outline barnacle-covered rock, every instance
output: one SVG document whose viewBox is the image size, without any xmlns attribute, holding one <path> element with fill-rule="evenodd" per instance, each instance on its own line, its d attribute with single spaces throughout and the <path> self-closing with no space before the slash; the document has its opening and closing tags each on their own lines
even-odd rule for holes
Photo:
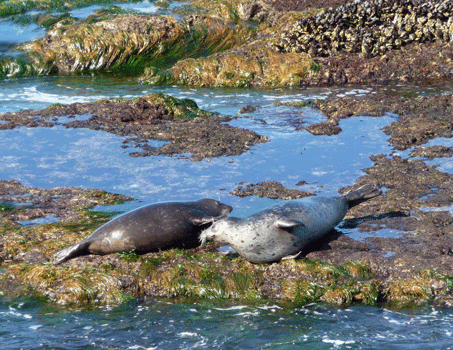
<svg viewBox="0 0 453 350">
<path fill-rule="evenodd" d="M 367 57 L 376 56 L 410 43 L 440 40 L 449 42 L 453 39 L 453 2 L 449 0 L 434 0 L 429 2 L 420 0 L 375 0 L 365 1 L 356 0 L 333 9 L 328 9 L 315 16 L 301 19 L 284 31 L 275 46 L 279 52 L 306 52 L 316 56 L 329 56 L 332 52 L 343 50 L 354 53 L 361 53 Z"/>
</svg>

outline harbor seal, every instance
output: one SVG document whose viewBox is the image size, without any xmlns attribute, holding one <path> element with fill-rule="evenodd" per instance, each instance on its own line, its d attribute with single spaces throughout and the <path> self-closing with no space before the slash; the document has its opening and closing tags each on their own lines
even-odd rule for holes
<svg viewBox="0 0 453 350">
<path fill-rule="evenodd" d="M 138 254 L 142 254 L 152 251 L 177 247 L 191 248 L 200 244 L 198 237 L 201 231 L 213 222 L 229 215 L 233 208 L 216 200 L 206 198 L 193 202 L 172 202 L 151 204 L 126 213 L 103 225 L 92 234 L 81 241 L 57 252 L 54 256 L 54 264 L 57 265 L 75 257 L 90 254 L 102 255 L 133 250 Z"/>
<path fill-rule="evenodd" d="M 344 217 L 348 209 L 371 198 L 378 196 L 383 192 L 375 185 L 365 185 L 358 189 L 341 196 L 325 198 L 321 197 L 310 197 L 279 203 L 245 218 L 228 217 L 216 222 L 200 234 L 200 239 L 203 245 L 208 240 L 213 240 L 219 243 L 228 244 L 241 256 L 253 263 L 276 262 L 286 257 L 290 257 L 300 253 L 306 245 L 322 237 L 337 225 Z"/>
</svg>

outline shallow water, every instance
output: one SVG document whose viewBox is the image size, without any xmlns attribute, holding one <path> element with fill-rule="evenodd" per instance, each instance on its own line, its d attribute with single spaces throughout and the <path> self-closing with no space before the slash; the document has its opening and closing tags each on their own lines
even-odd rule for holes
<svg viewBox="0 0 453 350">
<path fill-rule="evenodd" d="M 228 193 L 236 188 L 240 182 L 253 183 L 269 180 L 282 182 L 285 186 L 295 188 L 298 181 L 307 181 L 307 185 L 297 187 L 329 195 L 336 194 L 339 188 L 353 184 L 356 178 L 363 174 L 362 169 L 372 165 L 369 155 L 392 152 L 386 136 L 380 129 L 392 121 L 394 117 L 390 115 L 382 118 L 361 117 L 342 120 L 340 126 L 344 131 L 334 137 L 312 135 L 304 131 L 297 131 L 292 124 L 294 119 L 302 120 L 304 126 L 326 119 L 314 109 L 277 106 L 273 102 L 322 98 L 336 92 L 324 89 L 302 90 L 253 91 L 249 92 L 230 90 L 183 89 L 172 87 L 164 88 L 115 83 L 114 79 L 105 85 L 106 78 L 79 77 L 72 79 L 54 78 L 28 79 L 0 82 L 0 111 L 11 111 L 23 108 L 39 109 L 60 101 L 67 103 L 91 101 L 103 98 L 131 98 L 153 92 L 163 92 L 176 97 L 192 98 L 202 108 L 225 115 L 236 115 L 239 109 L 249 104 L 259 107 L 256 111 L 232 121 L 230 125 L 250 129 L 268 137 L 270 142 L 253 146 L 250 151 L 239 156 L 214 158 L 196 162 L 190 161 L 190 155 L 175 157 L 152 156 L 143 158 L 131 158 L 129 153 L 137 150 L 133 147 L 125 149 L 120 147 L 124 138 L 106 132 L 83 129 L 68 129 L 63 126 L 56 126 L 52 128 L 31 128 L 25 127 L 3 131 L 0 146 L 4 150 L 0 156 L 0 175 L 2 179 L 15 179 L 26 185 L 47 188 L 62 186 L 79 186 L 99 188 L 132 196 L 138 200 L 146 203 L 170 200 L 188 200 L 201 197 L 210 197 L 222 200 L 234 206 L 236 216 L 243 216 L 269 205 L 273 201 L 266 199 L 233 197 Z M 149 141 L 150 145 L 157 146 L 163 142 Z M 372 90 L 360 90 L 355 93 L 372 93 Z M 59 118 L 60 123 L 66 122 L 68 118 Z"/>
</svg>

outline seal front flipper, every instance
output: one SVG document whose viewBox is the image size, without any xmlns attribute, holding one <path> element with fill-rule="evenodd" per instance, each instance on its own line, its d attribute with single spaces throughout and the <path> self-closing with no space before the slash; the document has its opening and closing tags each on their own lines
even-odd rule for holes
<svg viewBox="0 0 453 350">
<path fill-rule="evenodd" d="M 54 254 L 54 265 L 58 265 L 66 261 L 78 256 L 81 256 L 91 254 L 88 250 L 89 244 L 89 242 L 82 242 L 84 241 L 77 243 L 61 250 Z"/>
<path fill-rule="evenodd" d="M 274 226 L 281 228 L 286 230 L 295 228 L 300 226 L 305 227 L 304 223 L 301 220 L 292 218 L 290 219 L 284 218 L 280 218 L 282 219 L 279 219 L 274 222 Z"/>
<path fill-rule="evenodd" d="M 302 252 L 303 251 L 299 251 L 299 252 L 293 255 L 289 255 L 282 258 L 281 260 L 285 260 L 296 259 Z"/>
</svg>

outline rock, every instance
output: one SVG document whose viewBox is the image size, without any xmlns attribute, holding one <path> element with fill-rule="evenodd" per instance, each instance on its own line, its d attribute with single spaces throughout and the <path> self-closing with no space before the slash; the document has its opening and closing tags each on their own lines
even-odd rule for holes
<svg viewBox="0 0 453 350">
<path fill-rule="evenodd" d="M 343 50 L 353 53 L 361 52 L 367 56 L 383 55 L 386 51 L 397 48 L 415 41 L 421 42 L 439 40 L 447 42 L 451 40 L 450 19 L 453 13 L 453 3 L 447 0 L 421 1 L 403 0 L 399 1 L 387 0 L 372 0 L 365 2 L 357 0 L 332 9 L 328 9 L 315 16 L 302 19 L 288 28 L 277 42 L 275 47 L 280 52 L 306 52 L 316 56 L 329 56 L 332 51 Z"/>
</svg>

